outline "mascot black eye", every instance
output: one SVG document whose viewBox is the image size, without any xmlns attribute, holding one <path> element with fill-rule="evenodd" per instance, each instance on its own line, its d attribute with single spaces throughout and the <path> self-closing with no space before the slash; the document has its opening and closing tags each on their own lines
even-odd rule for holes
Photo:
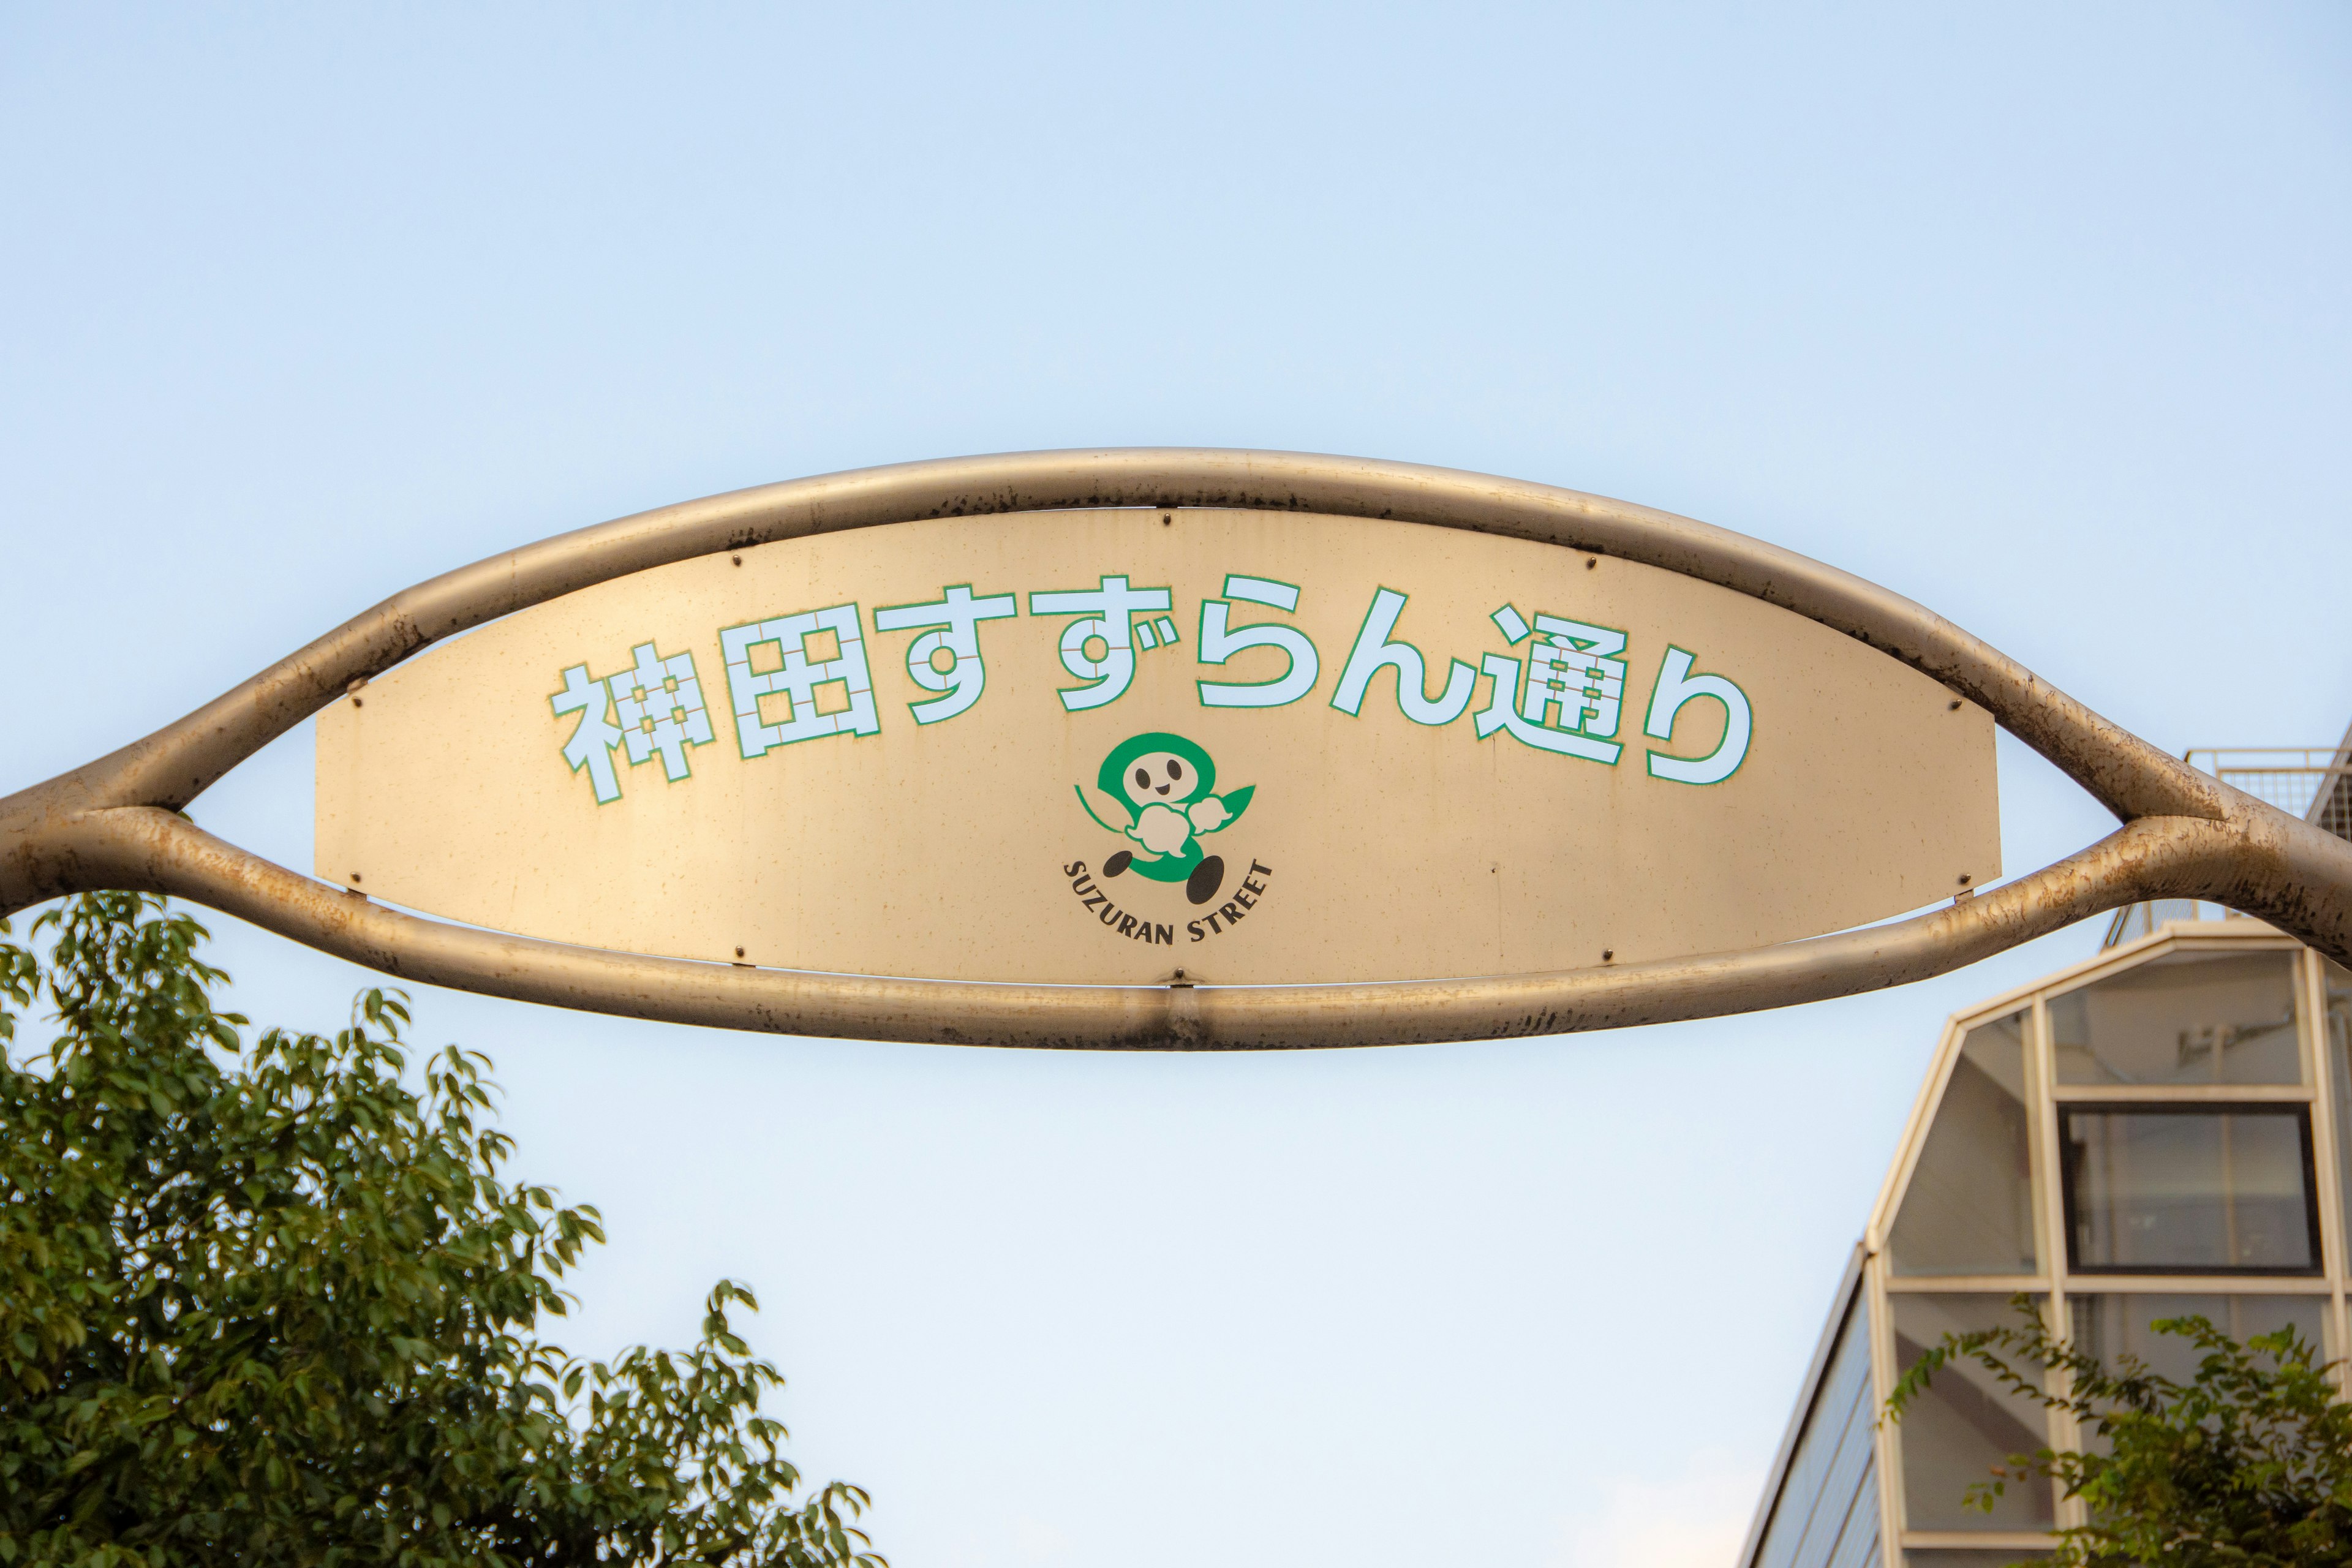
<svg viewBox="0 0 2352 1568">
<path fill-rule="evenodd" d="M 1181 763 L 1171 758 L 1168 764 L 1168 773 L 1171 780 L 1181 779 L 1183 772 Z"/>
<path fill-rule="evenodd" d="M 1135 777 L 1137 784 L 1140 786 L 1149 786 L 1150 783 L 1150 778 L 1147 769 L 1139 767 L 1136 770 Z"/>
</svg>

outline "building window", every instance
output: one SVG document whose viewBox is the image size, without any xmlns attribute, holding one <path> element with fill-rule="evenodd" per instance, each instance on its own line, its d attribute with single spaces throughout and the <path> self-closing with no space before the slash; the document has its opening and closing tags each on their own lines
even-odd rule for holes
<svg viewBox="0 0 2352 1568">
<path fill-rule="evenodd" d="M 2068 1300 L 2074 1346 L 2116 1371 L 2122 1356 L 2134 1356 L 2149 1371 L 2184 1385 L 2193 1381 L 2204 1352 L 2185 1336 L 2155 1332 L 2154 1321 L 2200 1315 L 2222 1332 L 2242 1342 L 2252 1337 L 2291 1328 L 2326 1358 L 2326 1296 L 2118 1293 L 2073 1296 Z M 2091 1442 L 2095 1434 L 2085 1431 L 2084 1441 Z"/>
<path fill-rule="evenodd" d="M 2061 1106 L 2070 1265 L 2078 1271 L 2315 1274 L 2320 1260 L 2308 1117 L 2302 1106 L 2172 1107 Z"/>
<path fill-rule="evenodd" d="M 2250 954 L 2185 952 L 2162 957 L 2052 999 L 2049 1007 L 2055 1072 L 2061 1084 L 2187 1085 L 2204 1084 L 2295 1084 L 2303 1081 L 2295 1020 L 2294 953 L 2276 950 Z"/>
<path fill-rule="evenodd" d="M 1990 1373 L 1973 1361 L 1955 1361 L 1940 1370 L 1895 1427 L 1901 1452 L 1906 1527 L 1912 1531 L 2046 1531 L 2055 1520 L 2051 1487 L 2032 1478 L 2011 1479 L 1990 1514 L 1967 1505 L 1970 1486 L 1993 1479 L 1993 1468 L 2049 1445 L 2045 1411 L 2035 1402 L 2002 1387 Z M 1897 1370 L 1906 1372 L 1947 1334 L 2018 1325 L 2010 1297 L 1982 1294 L 1953 1295 L 1900 1292 L 1887 1298 L 1893 1319 Z"/>
<path fill-rule="evenodd" d="M 1889 1262 L 1896 1274 L 1906 1276 L 2035 1274 L 2037 1267 L 2029 1153 L 2026 1076 L 2022 1037 L 2023 1012 L 1970 1029 L 1937 1105 L 1888 1241 Z"/>
</svg>

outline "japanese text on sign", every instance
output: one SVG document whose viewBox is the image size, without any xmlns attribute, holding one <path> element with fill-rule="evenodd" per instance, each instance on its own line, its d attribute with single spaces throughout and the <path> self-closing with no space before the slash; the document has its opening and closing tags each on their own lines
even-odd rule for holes
<svg viewBox="0 0 2352 1568">
<path fill-rule="evenodd" d="M 1327 698 L 1331 708 L 1356 718 L 1384 687 L 1403 716 L 1419 726 L 1449 727 L 1472 711 L 1481 679 L 1488 689 L 1469 729 L 1475 742 L 1497 736 L 1569 760 L 1616 767 L 1624 751 L 1622 707 L 1629 667 L 1654 657 L 1656 676 L 1641 729 L 1648 776 L 1696 786 L 1728 780 L 1747 756 L 1756 719 L 1745 691 L 1725 674 L 1696 672 L 1697 654 L 1670 643 L 1654 652 L 1632 646 L 1624 631 L 1505 602 L 1488 617 L 1507 650 L 1433 659 L 1408 635 L 1409 594 L 1383 586 L 1374 592 Z M 1172 591 L 1106 572 L 1090 586 L 981 593 L 971 584 L 942 585 L 936 600 L 877 606 L 869 617 L 876 635 L 917 632 L 903 650 L 908 676 L 930 697 L 906 704 L 915 725 L 949 723 L 986 697 L 988 624 L 1025 616 L 1062 623 L 1055 644 L 1061 667 L 1076 683 L 1057 689 L 1060 706 L 1070 713 L 1107 708 L 1127 695 L 1143 657 L 1175 658 L 1184 643 Z M 867 613 L 852 602 L 798 610 L 717 630 L 735 754 L 747 762 L 803 741 L 877 735 L 884 722 L 868 665 Z M 620 673 L 596 678 L 585 661 L 562 668 L 550 703 L 556 717 L 578 716 L 560 752 L 602 805 L 621 799 L 624 779 L 616 757 L 635 768 L 658 760 L 667 784 L 690 779 L 693 749 L 717 739 L 691 650 L 665 655 L 651 641 L 635 644 Z M 1194 617 L 1193 660 L 1213 672 L 1248 648 L 1279 649 L 1287 668 L 1266 681 L 1196 679 L 1202 708 L 1278 708 L 1306 700 L 1317 688 L 1326 661 L 1307 631 L 1279 617 L 1297 614 L 1305 588 L 1238 572 L 1224 575 L 1222 595 L 1203 598 Z M 1672 750 L 1679 715 L 1701 698 L 1722 711 L 1722 736 L 1710 752 L 1686 757 Z"/>
</svg>

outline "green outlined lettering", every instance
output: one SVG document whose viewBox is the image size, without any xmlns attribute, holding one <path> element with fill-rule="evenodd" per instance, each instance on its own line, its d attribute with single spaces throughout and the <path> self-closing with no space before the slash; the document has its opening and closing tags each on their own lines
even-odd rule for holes
<svg viewBox="0 0 2352 1568">
<path fill-rule="evenodd" d="M 1310 693 L 1319 674 L 1319 658 L 1313 642 L 1298 628 L 1264 621 L 1235 628 L 1229 626 L 1229 600 L 1242 600 L 1295 613 L 1301 591 L 1295 585 L 1270 579 L 1228 574 L 1224 584 L 1225 599 L 1209 598 L 1202 602 L 1199 624 L 1199 661 L 1221 666 L 1244 649 L 1263 647 L 1280 648 L 1289 661 L 1284 675 L 1264 682 L 1196 682 L 1201 705 L 1214 708 L 1271 708 L 1289 705 Z"/>
<path fill-rule="evenodd" d="M 905 660 L 908 675 L 922 689 L 940 695 L 932 700 L 909 702 L 908 709 L 919 726 L 939 722 L 967 711 L 985 691 L 986 673 L 979 645 L 978 625 L 985 620 L 1012 617 L 1017 614 L 1016 595 L 1008 594 L 974 598 L 970 584 L 947 586 L 939 602 L 878 607 L 872 616 L 877 632 L 930 628 L 909 646 Z M 935 661 L 943 651 L 953 659 L 949 668 L 941 671 Z"/>
<path fill-rule="evenodd" d="M 1139 627 L 1135 619 L 1139 612 L 1163 612 L 1173 608 L 1170 588 L 1133 588 L 1126 575 L 1102 574 L 1093 590 L 1033 591 L 1028 595 L 1030 615 L 1065 615 L 1080 616 L 1065 628 L 1057 646 L 1062 665 L 1070 674 L 1089 684 L 1059 689 L 1059 698 L 1066 710 L 1076 712 L 1106 706 L 1126 692 L 1133 679 L 1138 644 L 1144 649 L 1178 641 L 1174 620 L 1163 616 Z M 1105 650 L 1099 659 L 1085 652 L 1088 641 L 1100 641 Z"/>
<path fill-rule="evenodd" d="M 1440 727 L 1460 717 L 1470 702 L 1479 670 L 1457 659 L 1450 659 L 1445 687 L 1435 700 L 1425 695 L 1426 660 L 1415 646 L 1391 637 L 1409 598 L 1402 593 L 1382 586 L 1377 590 L 1360 627 L 1329 705 L 1352 716 L 1358 716 L 1370 680 L 1382 667 L 1393 667 L 1396 672 L 1396 697 L 1400 710 L 1415 723 Z"/>
<path fill-rule="evenodd" d="M 1614 766 L 1623 749 L 1612 740 L 1619 726 L 1625 666 L 1612 656 L 1622 652 L 1627 641 L 1624 632 L 1538 613 L 1532 629 L 1514 605 L 1506 603 L 1490 617 L 1514 647 L 1535 636 L 1521 681 L 1522 661 L 1502 655 L 1483 655 L 1482 667 L 1490 680 L 1489 704 L 1475 719 L 1475 732 L 1483 739 L 1500 730 L 1529 746 Z"/>
<path fill-rule="evenodd" d="M 1647 770 L 1651 776 L 1692 784 L 1714 784 L 1729 778 L 1744 762 L 1752 734 L 1753 713 L 1748 697 L 1732 680 L 1716 674 L 1692 675 L 1694 655 L 1670 644 L 1654 689 L 1644 725 L 1644 733 L 1654 740 L 1671 741 L 1675 717 L 1685 704 L 1698 697 L 1711 698 L 1724 705 L 1726 716 L 1724 733 L 1717 748 L 1703 758 L 1676 758 L 1654 748 L 1647 752 Z"/>
</svg>

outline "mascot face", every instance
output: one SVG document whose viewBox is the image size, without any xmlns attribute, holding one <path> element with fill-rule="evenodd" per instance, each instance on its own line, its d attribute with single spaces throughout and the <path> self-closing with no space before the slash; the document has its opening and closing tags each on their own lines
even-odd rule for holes
<svg viewBox="0 0 2352 1568">
<path fill-rule="evenodd" d="M 1131 737 L 1108 753 L 1097 777 L 1099 789 L 1137 811 L 1154 805 L 1181 807 L 1213 792 L 1216 765 L 1202 747 L 1183 736 L 1164 732 L 1148 732 Z"/>
<path fill-rule="evenodd" d="M 1138 757 L 1121 779 L 1122 789 L 1127 798 L 1139 807 L 1155 804 L 1181 805 L 1190 800 L 1202 776 L 1197 769 L 1187 766 L 1183 759 L 1171 752 L 1154 752 Z"/>
</svg>

